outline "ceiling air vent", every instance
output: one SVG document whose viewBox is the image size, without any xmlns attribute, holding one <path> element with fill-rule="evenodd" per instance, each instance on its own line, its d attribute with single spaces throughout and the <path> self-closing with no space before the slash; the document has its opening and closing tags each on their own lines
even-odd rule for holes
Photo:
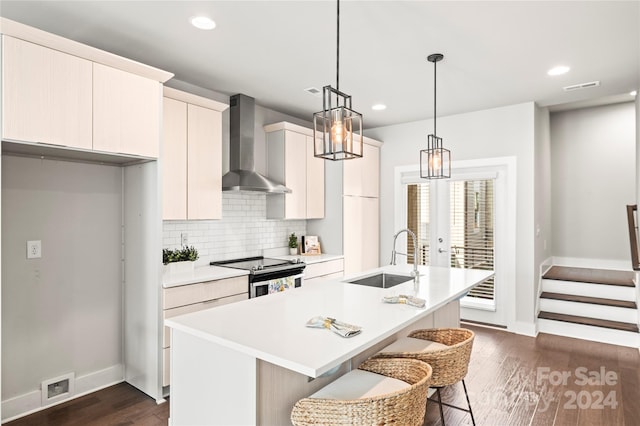
<svg viewBox="0 0 640 426">
<path fill-rule="evenodd" d="M 319 89 L 314 87 L 310 87 L 303 90 L 317 97 L 319 97 L 322 95 L 322 91 Z"/>
<path fill-rule="evenodd" d="M 600 85 L 600 81 L 591 81 L 593 82 L 582 83 L 574 85 L 563 87 L 564 92 L 565 91 L 571 91 L 589 88 L 594 87 L 596 87 Z"/>
</svg>

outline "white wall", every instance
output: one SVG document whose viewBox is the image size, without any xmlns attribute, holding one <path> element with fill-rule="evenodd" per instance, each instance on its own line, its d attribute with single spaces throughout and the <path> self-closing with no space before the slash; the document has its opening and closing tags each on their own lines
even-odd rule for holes
<svg viewBox="0 0 640 426">
<path fill-rule="evenodd" d="M 551 151 L 550 128 L 550 115 L 547 108 L 536 108 L 535 121 L 535 155 L 534 160 L 535 182 L 534 205 L 535 209 L 534 226 L 535 255 L 534 260 L 534 293 L 532 297 L 537 298 L 539 291 L 539 285 L 540 265 L 547 259 L 551 257 L 552 222 L 551 217 Z"/>
<path fill-rule="evenodd" d="M 628 234 L 625 205 L 635 203 L 636 196 L 635 105 L 631 102 L 618 104 L 558 112 L 551 114 L 551 131 L 552 213 L 553 230 L 552 239 L 552 254 L 556 257 L 609 260 L 630 262 Z"/>
<path fill-rule="evenodd" d="M 122 300 L 121 251 L 122 179 L 121 168 L 2 155 L 2 400 L 39 389 L 41 381 L 71 372 L 81 376 L 122 363 Z M 42 240 L 42 259 L 26 260 L 26 240 Z"/>
<path fill-rule="evenodd" d="M 516 282 L 509 285 L 515 285 L 516 322 L 513 328 L 530 334 L 534 323 L 534 225 L 534 124 L 535 106 L 532 102 L 505 107 L 446 117 L 438 118 L 438 136 L 443 137 L 445 146 L 451 149 L 453 161 L 510 156 L 516 156 L 517 181 L 516 266 Z M 419 163 L 419 150 L 426 147 L 426 137 L 433 129 L 432 119 L 373 129 L 365 132 L 367 136 L 384 142 L 381 151 L 380 199 L 381 263 L 387 263 L 392 249 L 392 241 L 394 233 L 394 200 L 393 175 L 395 166 L 414 165 Z"/>
</svg>

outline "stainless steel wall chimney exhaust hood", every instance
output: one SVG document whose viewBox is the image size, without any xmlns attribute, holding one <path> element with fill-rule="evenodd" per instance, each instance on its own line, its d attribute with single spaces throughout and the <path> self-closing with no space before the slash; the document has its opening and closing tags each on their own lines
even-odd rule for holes
<svg viewBox="0 0 640 426">
<path fill-rule="evenodd" d="M 222 176 L 222 191 L 253 191 L 269 193 L 292 193 L 289 188 L 254 171 L 254 143 L 255 99 L 242 94 L 237 94 L 230 97 L 230 144 L 229 151 L 230 155 L 229 164 L 230 171 Z"/>
</svg>

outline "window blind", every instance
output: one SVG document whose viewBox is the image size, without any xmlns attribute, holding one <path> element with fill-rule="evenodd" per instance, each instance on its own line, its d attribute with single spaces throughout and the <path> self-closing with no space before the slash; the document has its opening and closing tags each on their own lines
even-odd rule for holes
<svg viewBox="0 0 640 426">
<path fill-rule="evenodd" d="M 451 254 L 451 266 L 453 267 L 494 270 L 494 180 L 450 181 L 450 232 Z M 494 300 L 494 278 L 493 277 L 474 287 L 467 296 Z"/>
</svg>

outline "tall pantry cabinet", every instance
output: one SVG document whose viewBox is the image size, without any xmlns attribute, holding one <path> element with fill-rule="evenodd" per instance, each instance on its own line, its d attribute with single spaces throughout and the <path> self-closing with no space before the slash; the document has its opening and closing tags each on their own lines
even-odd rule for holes
<svg viewBox="0 0 640 426">
<path fill-rule="evenodd" d="M 379 267 L 379 175 L 381 142 L 364 137 L 363 157 L 342 161 L 325 161 L 325 195 L 326 211 L 324 220 L 307 220 L 307 233 L 320 236 L 323 252 L 344 254 L 344 275 Z"/>
</svg>

